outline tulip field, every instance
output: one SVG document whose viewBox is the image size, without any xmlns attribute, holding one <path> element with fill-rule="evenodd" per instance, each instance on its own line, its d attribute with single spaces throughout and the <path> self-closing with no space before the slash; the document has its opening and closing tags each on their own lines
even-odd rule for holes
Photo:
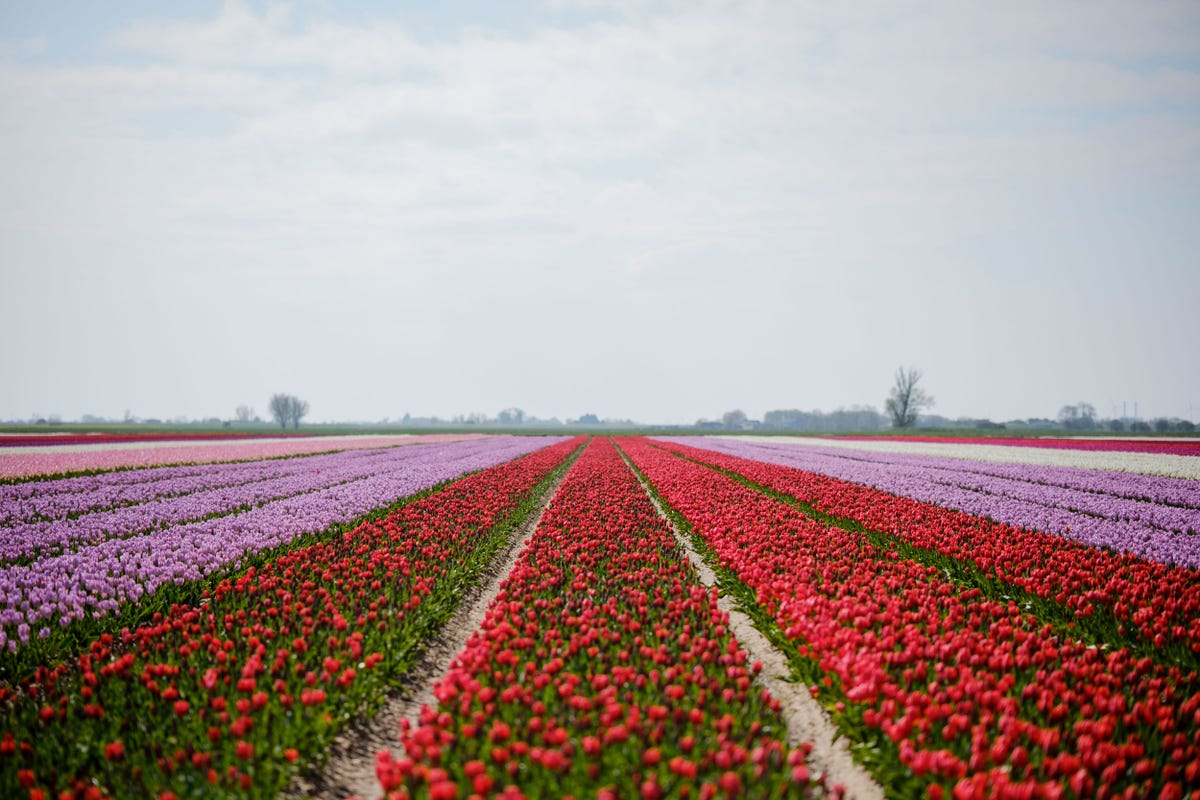
<svg viewBox="0 0 1200 800">
<path fill-rule="evenodd" d="M 370 760 L 375 798 L 957 798 L 1200 797 L 1200 445 L 1188 441 L 807 439 L 796 437 L 575 437 L 475 435 L 333 440 L 1 442 L 0 554 L 0 798 L 294 798 L 297 777 L 327 770 L 331 746 L 395 698 L 414 693 L 418 661 L 462 604 L 486 608 L 431 686 L 433 701 L 391 731 L 393 745 Z M 803 691 L 804 710 L 772 694 L 727 604 L 761 632 Z M 809 737 L 828 730 L 868 777 L 864 785 Z M 511 551 L 494 594 L 483 585 Z"/>
<path fill-rule="evenodd" d="M 24 478 L 51 473 L 86 473 L 98 471 L 163 465 L 231 461 L 246 461 L 277 457 L 370 448 L 378 448 L 430 441 L 457 441 L 480 436 L 468 434 L 409 436 L 295 436 L 279 437 L 247 436 L 221 439 L 201 435 L 179 436 L 129 435 L 17 436 L 0 434 L 0 478 Z"/>
<path fill-rule="evenodd" d="M 403 731 L 405 759 L 380 758 L 379 774 L 386 790 L 428 788 L 436 795 L 440 784 L 485 793 L 501 788 L 517 775 L 523 792 L 532 796 L 650 797 L 700 795 L 706 785 L 734 795 L 753 787 L 758 796 L 802 796 L 813 788 L 803 751 L 787 749 L 777 706 L 751 683 L 753 668 L 730 635 L 713 593 L 703 588 L 637 480 L 609 441 L 593 442 L 570 473 L 479 630 L 435 692 L 443 710 L 428 709 L 417 726 Z"/>
</svg>

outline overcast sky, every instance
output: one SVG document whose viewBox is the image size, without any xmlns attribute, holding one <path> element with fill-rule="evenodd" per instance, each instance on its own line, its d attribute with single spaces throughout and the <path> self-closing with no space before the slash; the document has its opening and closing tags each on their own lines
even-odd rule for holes
<svg viewBox="0 0 1200 800">
<path fill-rule="evenodd" d="M 754 418 L 771 409 L 882 405 L 898 365 L 921 367 L 937 414 L 1005 419 L 1055 415 L 1063 404 L 1090 401 L 1099 412 L 1200 418 L 1200 4 L 1193 2 L 984 3 L 514 2 L 15 2 L 0 3 L 0 420 L 52 415 L 231 417 L 240 403 L 267 417 L 267 397 L 284 390 L 310 401 L 312 421 L 495 412 L 514 405 L 535 416 L 632 418 L 644 422 L 689 422 L 739 407 Z"/>
</svg>

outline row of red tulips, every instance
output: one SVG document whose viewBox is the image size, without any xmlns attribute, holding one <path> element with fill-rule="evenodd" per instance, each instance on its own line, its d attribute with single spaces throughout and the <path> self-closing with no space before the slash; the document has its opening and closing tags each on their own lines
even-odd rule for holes
<svg viewBox="0 0 1200 800">
<path fill-rule="evenodd" d="M 423 643 L 448 617 L 465 583 L 474 577 L 516 525 L 532 511 L 539 491 L 580 442 L 566 442 L 475 474 L 377 520 L 365 522 L 350 531 L 291 552 L 204 592 L 195 605 L 176 604 L 150 624 L 115 636 L 104 634 L 77 661 L 39 668 L 35 677 L 16 687 L 0 688 L 0 711 L 5 722 L 0 745 L 0 797 L 274 797 L 304 762 L 318 759 L 338 728 L 379 701 L 389 682 L 409 667 Z"/>
<path fill-rule="evenodd" d="M 995 601 L 947 580 L 940 570 L 902 558 L 896 550 L 877 547 L 860 533 L 817 523 L 796 509 L 708 468 L 688 461 L 641 440 L 622 440 L 620 445 L 731 578 L 749 590 L 748 596 L 790 644 L 793 661 L 883 783 L 902 795 L 973 797 L 1150 796 L 1175 797 L 1200 788 L 1200 677 L 1117 648 L 1103 649 L 1060 635 L 1012 602 Z"/>
<path fill-rule="evenodd" d="M 1139 638 L 1159 651 L 1154 657 L 1194 669 L 1200 664 L 1200 576 L 1195 569 L 1169 566 L 1127 554 L 1089 547 L 1051 534 L 1017 528 L 822 475 L 672 443 L 660 443 L 664 449 L 737 474 L 808 504 L 824 514 L 850 519 L 864 527 L 954 562 L 969 564 L 983 576 L 1065 607 L 1080 623 L 1102 614 L 1114 621 L 1115 638 Z"/>
<path fill-rule="evenodd" d="M 716 593 L 705 589 L 636 479 L 609 440 L 594 440 L 569 473 L 479 628 L 435 691 L 439 706 L 424 709 L 418 724 L 402 726 L 403 757 L 381 754 L 376 770 L 388 798 L 579 797 L 799 797 L 826 793 L 803 760 L 807 749 L 789 749 L 777 702 L 751 681 L 756 669 L 728 630 L 728 617 L 716 607 Z"/>
</svg>

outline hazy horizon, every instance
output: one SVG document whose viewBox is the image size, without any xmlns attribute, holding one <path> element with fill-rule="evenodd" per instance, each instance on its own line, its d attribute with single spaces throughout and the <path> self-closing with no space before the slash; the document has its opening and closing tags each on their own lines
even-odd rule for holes
<svg viewBox="0 0 1200 800">
<path fill-rule="evenodd" d="M 1101 416 L 1198 418 L 1200 320 L 1200 6 L 1193 3 L 821 4 L 572 0 L 424 3 L 0 2 L 0 419 L 61 416 L 229 418 L 244 403 L 265 417 L 269 395 L 288 391 L 310 402 L 312 421 L 489 414 L 514 406 L 537 418 L 597 416 L 681 425 L 739 408 L 758 420 L 767 409 L 882 408 L 897 367 L 920 367 L 937 416 L 1005 420 L 1055 416 L 1063 405 L 1090 402 Z"/>
<path fill-rule="evenodd" d="M 497 412 L 477 411 L 455 414 L 412 415 L 371 419 L 328 419 L 312 414 L 304 415 L 300 426 L 373 426 L 396 427 L 450 426 L 517 427 L 542 424 L 583 425 L 606 424 L 620 425 L 685 427 L 705 423 L 721 423 L 726 413 L 742 412 L 750 423 L 763 424 L 767 413 L 797 411 L 810 415 L 828 417 L 865 411 L 878 414 L 886 429 L 892 426 L 886 409 L 866 404 L 853 404 L 829 409 L 766 409 L 758 414 L 746 413 L 744 408 L 737 407 L 699 417 L 686 423 L 650 419 L 620 418 L 596 412 L 585 412 L 575 415 L 554 414 L 544 417 L 524 413 L 524 409 L 516 409 L 524 415 L 521 421 L 502 421 Z M 279 427 L 279 422 L 268 413 L 253 407 L 252 419 L 238 419 L 234 413 L 201 417 L 139 415 L 131 413 L 129 418 L 107 417 L 84 413 L 86 419 L 47 415 L 23 418 L 0 419 L 0 425 L 17 425 L 37 428 L 43 425 L 131 425 L 203 426 L 217 424 L 227 427 Z M 941 420 L 963 426 L 968 422 L 997 423 L 1060 423 L 1058 412 L 1019 418 L 992 419 L 971 415 L 948 417 L 933 410 L 918 413 L 917 428 L 929 426 Z M 1111 415 L 1095 411 L 1096 428 L 1081 428 L 1098 433 L 1108 430 L 1103 424 L 1109 420 L 1152 422 L 1158 418 L 1142 416 L 1136 407 L 1129 407 L 1123 412 L 1119 409 Z M 835 430 L 866 430 L 872 427 L 840 424 Z M 805 427 L 807 431 L 831 430 L 836 428 Z M 596 417 L 597 421 L 580 421 L 585 417 Z M 1191 421 L 1187 417 L 1168 418 Z M 287 431 L 293 430 L 289 422 Z"/>
</svg>

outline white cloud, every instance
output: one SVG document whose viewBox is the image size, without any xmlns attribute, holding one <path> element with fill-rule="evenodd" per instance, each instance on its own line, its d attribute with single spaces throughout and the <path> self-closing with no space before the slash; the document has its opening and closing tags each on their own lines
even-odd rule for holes
<svg viewBox="0 0 1200 800">
<path fill-rule="evenodd" d="M 174 62 L 209 67 L 286 68 L 326 69 L 336 73 L 368 74 L 375 72 L 387 73 L 419 65 L 424 59 L 424 49 L 415 42 L 401 25 L 384 23 L 367 26 L 349 26 L 331 22 L 322 22 L 301 26 L 295 22 L 287 5 L 270 5 L 260 14 L 242 0 L 227 0 L 212 21 L 180 20 L 139 22 L 113 35 L 109 43 L 115 47 Z"/>
</svg>

